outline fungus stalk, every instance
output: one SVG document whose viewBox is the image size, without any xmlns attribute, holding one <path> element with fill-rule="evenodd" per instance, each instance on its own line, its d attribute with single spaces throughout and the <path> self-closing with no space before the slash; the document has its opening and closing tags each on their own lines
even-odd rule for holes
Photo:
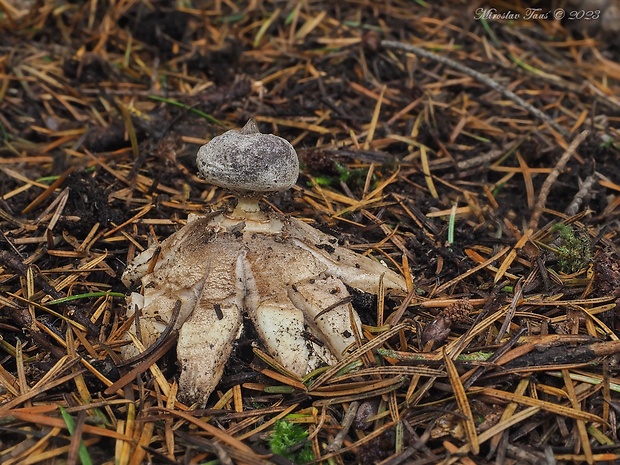
<svg viewBox="0 0 620 465">
<path fill-rule="evenodd" d="M 254 196 L 249 197 L 247 196 L 237 196 L 238 202 L 236 207 L 232 215 L 239 217 L 243 217 L 249 214 L 255 213 L 260 211 L 259 202 L 258 204 L 259 198 Z"/>
</svg>

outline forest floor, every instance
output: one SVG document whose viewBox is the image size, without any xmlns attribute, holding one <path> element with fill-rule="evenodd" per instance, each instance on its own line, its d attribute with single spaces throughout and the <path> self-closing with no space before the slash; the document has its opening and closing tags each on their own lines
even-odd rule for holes
<svg viewBox="0 0 620 465">
<path fill-rule="evenodd" d="M 509 464 L 620 463 L 619 413 L 620 395 L 620 42 L 602 23 L 605 12 L 542 2 L 535 18 L 519 3 L 475 7 L 459 2 L 388 1 L 137 1 L 0 0 L 0 462 L 4 464 L 301 463 L 309 459 L 322 463 Z M 294 189 L 265 199 L 274 210 L 299 217 L 356 251 L 379 258 L 409 281 L 409 295 L 376 300 L 359 293 L 353 302 L 364 323 L 356 373 L 301 380 L 267 365 L 247 330 L 236 344 L 222 380 L 204 409 L 183 404 L 176 396 L 179 370 L 174 349 L 158 353 L 158 360 L 125 367 L 119 357 L 127 322 L 122 271 L 136 254 L 183 227 L 189 214 L 227 207 L 232 195 L 198 178 L 195 157 L 198 147 L 226 130 L 242 126 L 252 116 L 262 131 L 289 139 L 299 154 L 302 172 Z"/>
</svg>

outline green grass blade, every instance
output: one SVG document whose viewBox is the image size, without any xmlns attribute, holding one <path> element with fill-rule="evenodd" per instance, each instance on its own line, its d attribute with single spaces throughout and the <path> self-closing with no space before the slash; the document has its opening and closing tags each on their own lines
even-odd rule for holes
<svg viewBox="0 0 620 465">
<path fill-rule="evenodd" d="M 76 300 L 93 297 L 111 296 L 112 297 L 125 297 L 125 293 L 114 292 L 98 291 L 96 292 L 84 293 L 65 297 L 53 300 L 47 303 L 48 306 L 53 305 L 64 303 L 71 301 Z"/>
<path fill-rule="evenodd" d="M 448 234 L 447 241 L 449 245 L 452 245 L 454 241 L 455 221 L 456 217 L 457 203 L 455 203 L 452 208 L 450 216 L 449 215 Z"/>
<path fill-rule="evenodd" d="M 199 116 L 207 120 L 208 121 L 221 126 L 225 126 L 223 122 L 208 114 L 202 111 L 185 104 L 172 99 L 167 98 L 154 95 L 149 95 L 149 99 L 169 104 L 181 108 Z"/>
<path fill-rule="evenodd" d="M 59 406 L 59 409 L 68 429 L 71 436 L 73 436 L 75 431 L 75 421 L 71 415 L 61 406 Z M 82 465 L 94 465 L 89 455 L 86 447 L 82 439 L 80 439 L 80 444 L 78 453 L 81 461 Z"/>
</svg>

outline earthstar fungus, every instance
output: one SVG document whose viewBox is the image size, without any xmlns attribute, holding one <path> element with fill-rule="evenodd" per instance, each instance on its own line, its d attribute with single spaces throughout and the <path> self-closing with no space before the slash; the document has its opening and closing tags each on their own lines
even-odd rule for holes
<svg viewBox="0 0 620 465">
<path fill-rule="evenodd" d="M 177 356 L 181 369 L 179 381 L 179 396 L 183 401 L 204 405 L 219 382 L 235 341 L 243 331 L 243 316 L 247 314 L 267 351 L 287 369 L 300 377 L 325 363 L 331 364 L 340 359 L 355 340 L 355 329 L 361 326 L 358 315 L 350 306 L 346 285 L 377 294 L 381 275 L 386 288 L 401 293 L 406 292 L 406 284 L 403 278 L 377 261 L 339 246 L 337 240 L 296 219 L 259 206 L 258 200 L 263 194 L 287 189 L 295 185 L 299 170 L 296 152 L 289 142 L 275 135 L 259 133 L 255 122 L 251 120 L 240 130 L 230 130 L 212 140 L 198 150 L 197 163 L 200 173 L 208 182 L 231 190 L 239 200 L 233 211 L 216 212 L 200 217 L 190 217 L 186 225 L 161 243 L 150 247 L 135 258 L 123 274 L 123 281 L 128 287 L 141 282 L 142 293 L 133 292 L 128 299 L 128 317 L 139 311 L 140 334 L 145 347 L 152 345 L 170 324 L 176 307 L 179 312 L 172 329 L 178 330 Z M 133 343 L 123 347 L 123 356 L 128 359 L 140 353 Z M 312 333 L 319 343 L 303 336 Z M 135 321 L 129 331 L 136 335 Z"/>
</svg>

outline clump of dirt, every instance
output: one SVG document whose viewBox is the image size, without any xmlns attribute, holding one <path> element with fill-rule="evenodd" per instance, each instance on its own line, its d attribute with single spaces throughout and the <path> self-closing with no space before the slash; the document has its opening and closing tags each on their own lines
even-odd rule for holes
<svg viewBox="0 0 620 465">
<path fill-rule="evenodd" d="M 125 216 L 121 210 L 112 206 L 109 200 L 110 188 L 100 181 L 95 173 L 89 173 L 85 171 L 77 171 L 69 175 L 64 183 L 69 189 L 67 202 L 63 212 L 63 217 L 59 223 L 60 227 L 69 231 L 78 237 L 85 237 L 97 222 L 105 229 L 113 224 L 120 224 Z"/>
</svg>

